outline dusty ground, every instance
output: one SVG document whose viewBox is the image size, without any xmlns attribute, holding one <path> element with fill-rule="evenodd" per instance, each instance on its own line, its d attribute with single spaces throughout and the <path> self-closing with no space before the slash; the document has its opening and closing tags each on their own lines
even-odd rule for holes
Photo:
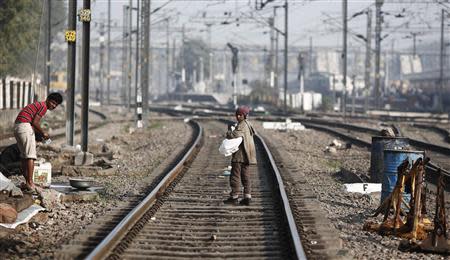
<svg viewBox="0 0 450 260">
<path fill-rule="evenodd" d="M 345 192 L 343 172 L 349 171 L 367 180 L 370 163 L 370 151 L 362 148 L 355 147 L 345 150 L 340 150 L 335 154 L 325 153 L 325 147 L 331 143 L 336 138 L 328 134 L 311 130 L 301 131 L 282 132 L 273 130 L 264 130 L 259 123 L 255 123 L 259 132 L 275 147 L 280 150 L 286 160 L 293 160 L 301 171 L 308 177 L 307 181 L 315 190 L 322 208 L 328 212 L 327 217 L 339 231 L 345 249 L 357 259 L 444 259 L 438 255 L 415 253 L 406 253 L 398 250 L 400 239 L 381 236 L 375 233 L 367 232 L 362 230 L 363 225 L 379 204 L 379 194 L 371 196 Z M 284 176 L 284 180 L 289 180 L 287 186 L 288 192 L 294 192 L 300 186 L 296 182 L 301 181 L 298 176 Z"/>
<path fill-rule="evenodd" d="M 90 131 L 90 150 L 100 151 L 105 143 L 114 156 L 113 163 L 117 168 L 117 174 L 94 179 L 105 187 L 98 201 L 86 203 L 65 203 L 48 212 L 42 213 L 28 224 L 18 227 L 15 231 L 0 239 L 0 259 L 33 259 L 52 258 L 53 252 L 68 241 L 82 229 L 119 202 L 140 194 L 145 187 L 140 181 L 146 172 L 151 171 L 175 149 L 187 142 L 191 129 L 181 121 L 151 121 L 150 127 L 145 131 L 133 131 L 131 122 L 110 124 L 100 129 Z M 328 212 L 327 216 L 339 232 L 345 248 L 355 259 L 441 259 L 441 256 L 410 253 L 405 253 L 398 250 L 399 239 L 384 237 L 362 230 L 363 223 L 379 204 L 378 195 L 372 196 L 347 193 L 344 189 L 342 173 L 351 172 L 367 180 L 370 158 L 369 150 L 356 147 L 346 150 L 340 150 L 335 154 L 324 153 L 325 147 L 330 144 L 335 137 L 327 134 L 314 131 L 283 132 L 263 130 L 259 123 L 255 123 L 259 132 L 265 137 L 290 160 L 294 161 L 302 172 L 308 176 L 308 181 L 318 195 L 320 206 Z M 296 192 L 299 176 L 284 176 L 290 181 L 286 186 L 290 192 Z M 67 182 L 68 176 L 56 175 L 54 181 Z M 61 158 L 55 162 L 55 168 L 65 163 Z M 113 118 L 117 119 L 123 116 L 117 112 L 112 112 Z M 54 142 L 51 146 L 59 147 L 64 140 Z M 44 153 L 50 158 L 54 155 L 51 149 Z M 22 178 L 14 178 L 14 182 L 19 182 Z"/>
<path fill-rule="evenodd" d="M 105 146 L 114 154 L 111 162 L 116 168 L 116 173 L 108 176 L 92 177 L 97 183 L 103 186 L 104 190 L 100 192 L 100 199 L 92 202 L 63 203 L 44 213 L 40 213 L 27 224 L 23 224 L 5 236 L 0 237 L 0 259 L 39 259 L 52 258 L 55 251 L 96 218 L 100 218 L 109 208 L 113 207 L 120 201 L 125 201 L 141 194 L 148 184 L 140 181 L 154 169 L 175 150 L 179 147 L 185 145 L 189 139 L 191 131 L 191 127 L 180 120 L 174 121 L 160 121 L 152 120 L 148 128 L 142 131 L 135 130 L 132 122 L 109 124 L 101 128 L 89 132 L 89 151 L 99 151 Z M 57 182 L 68 182 L 69 177 L 58 174 L 58 169 L 61 164 L 67 164 L 62 158 L 58 158 L 58 152 L 55 152 L 64 140 L 52 142 L 51 149 L 41 147 L 41 153 L 45 157 L 53 159 L 55 174 L 52 179 Z M 12 180 L 17 183 L 23 181 L 21 177 L 15 176 Z M 115 118 L 122 116 L 116 113 Z M 78 136 L 75 140 L 79 140 Z"/>
</svg>

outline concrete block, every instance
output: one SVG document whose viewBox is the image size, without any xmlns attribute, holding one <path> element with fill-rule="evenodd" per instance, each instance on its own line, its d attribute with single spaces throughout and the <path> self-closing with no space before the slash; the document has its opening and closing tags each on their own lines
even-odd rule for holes
<svg viewBox="0 0 450 260">
<path fill-rule="evenodd" d="M 87 177 L 92 176 L 98 176 L 99 174 L 102 170 L 102 168 L 98 166 L 71 166 L 64 165 L 61 169 L 62 175 L 67 176 L 75 177 L 79 176 L 83 176 Z"/>
<path fill-rule="evenodd" d="M 79 152 L 81 152 L 74 146 L 70 146 L 66 144 L 63 144 L 61 147 L 61 152 L 69 154 L 75 154 Z"/>
<path fill-rule="evenodd" d="M 93 164 L 94 160 L 94 157 L 92 153 L 86 152 L 80 152 L 76 154 L 75 158 L 74 163 L 76 166 L 85 165 L 89 165 Z"/>
<path fill-rule="evenodd" d="M 99 195 L 97 192 L 87 190 L 89 191 L 72 191 L 64 194 L 61 199 L 62 202 L 81 202 L 95 201 L 99 200 Z"/>
</svg>

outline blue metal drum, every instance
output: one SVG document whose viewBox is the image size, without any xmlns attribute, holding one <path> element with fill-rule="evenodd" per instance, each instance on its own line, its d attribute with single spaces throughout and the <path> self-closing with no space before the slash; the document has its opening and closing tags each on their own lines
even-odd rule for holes
<svg viewBox="0 0 450 260">
<path fill-rule="evenodd" d="M 383 151 L 386 149 L 394 149 L 392 150 L 405 149 L 409 144 L 409 139 L 402 137 L 391 137 L 377 136 L 373 136 L 372 139 L 371 153 L 370 170 L 370 177 L 372 182 L 379 183 L 381 182 L 383 175 L 384 168 L 383 161 Z"/>
<path fill-rule="evenodd" d="M 396 168 L 407 158 L 411 167 L 416 160 L 424 157 L 424 152 L 422 151 L 401 150 L 385 149 L 383 158 L 384 162 L 384 170 L 383 174 L 382 183 L 381 202 L 392 192 L 395 187 L 397 180 L 398 173 Z M 409 186 L 405 184 L 405 191 L 403 195 L 405 199 L 405 201 L 409 201 L 411 195 L 411 191 Z"/>
</svg>

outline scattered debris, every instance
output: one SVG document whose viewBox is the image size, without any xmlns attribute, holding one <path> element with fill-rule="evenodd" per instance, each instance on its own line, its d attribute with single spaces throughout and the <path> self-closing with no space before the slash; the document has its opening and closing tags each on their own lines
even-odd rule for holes
<svg viewBox="0 0 450 260">
<path fill-rule="evenodd" d="M 289 118 L 284 122 L 263 122 L 263 128 L 266 129 L 271 129 L 283 131 L 289 130 L 300 131 L 305 130 L 305 127 L 299 122 L 295 122 L 293 123 Z"/>
<path fill-rule="evenodd" d="M 7 224 L 5 223 L 0 223 L 0 226 L 11 229 L 15 229 L 18 225 L 26 223 L 34 216 L 40 211 L 46 210 L 44 208 L 36 204 L 33 204 L 28 208 L 19 213 L 18 212 L 17 218 L 15 221 L 15 222 Z"/>
<path fill-rule="evenodd" d="M 7 191 L 11 197 L 22 197 L 23 195 L 22 191 L 17 187 L 7 178 L 0 172 L 0 191 Z"/>
<path fill-rule="evenodd" d="M 345 146 L 339 141 L 337 139 L 333 139 L 333 140 L 329 145 L 325 147 L 325 152 L 333 154 L 336 154 L 337 152 L 337 150 L 351 149 L 352 145 L 351 143 L 346 143 Z"/>
<path fill-rule="evenodd" d="M 396 136 L 393 129 L 391 128 L 384 128 L 386 129 L 382 129 L 380 132 L 380 135 L 386 137 L 394 137 Z"/>
</svg>

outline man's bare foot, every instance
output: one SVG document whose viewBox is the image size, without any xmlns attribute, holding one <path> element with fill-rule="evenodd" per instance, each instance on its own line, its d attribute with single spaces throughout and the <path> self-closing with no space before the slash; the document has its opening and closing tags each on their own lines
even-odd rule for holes
<svg viewBox="0 0 450 260">
<path fill-rule="evenodd" d="M 42 190 L 42 188 L 38 186 L 33 183 L 21 183 L 20 188 L 25 192 L 34 193 L 32 194 L 37 194 L 41 192 Z"/>
</svg>

